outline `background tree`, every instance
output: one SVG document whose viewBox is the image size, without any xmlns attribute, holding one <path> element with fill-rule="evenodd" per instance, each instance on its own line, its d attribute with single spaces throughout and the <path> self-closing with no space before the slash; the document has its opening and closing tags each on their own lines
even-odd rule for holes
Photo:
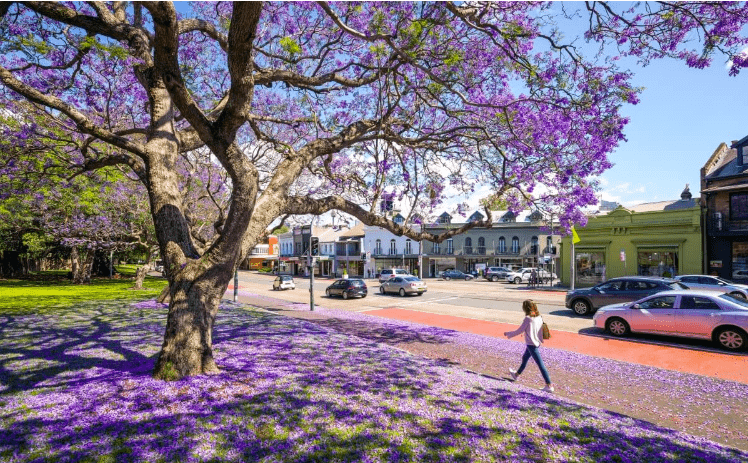
<svg viewBox="0 0 748 463">
<path fill-rule="evenodd" d="M 0 69 L 4 104 L 20 121 L 12 140 L 28 152 L 38 145 L 54 144 L 64 151 L 73 173 L 115 165 L 128 166 L 147 189 L 156 236 L 167 268 L 171 294 L 165 339 L 154 370 L 157 377 L 170 378 L 218 371 L 212 353 L 212 328 L 219 302 L 241 257 L 248 253 L 274 220 L 296 214 L 320 214 L 336 209 L 413 239 L 439 241 L 472 227 L 491 224 L 491 217 L 437 236 L 399 226 L 377 213 L 379 200 L 393 196 L 409 203 L 413 211 L 427 217 L 443 201 L 447 185 L 467 193 L 479 185 L 490 185 L 499 197 L 509 191 L 508 207 L 518 209 L 542 190 L 545 200 L 557 204 L 567 222 L 581 219 L 580 207 L 596 202 L 591 178 L 609 167 L 607 156 L 621 140 L 626 120 L 617 113 L 621 103 L 636 103 L 637 92 L 611 62 L 595 63 L 560 42 L 544 4 L 530 3 L 235 3 L 198 3 L 182 16 L 171 2 L 53 3 L 1 4 L 3 42 Z M 213 238 L 201 244 L 193 234 L 195 218 L 185 205 L 184 179 L 178 167 L 181 155 L 204 149 L 221 168 L 231 192 L 228 207 L 215 223 Z M 54 121 L 56 131 L 38 129 L 34 120 Z"/>
</svg>

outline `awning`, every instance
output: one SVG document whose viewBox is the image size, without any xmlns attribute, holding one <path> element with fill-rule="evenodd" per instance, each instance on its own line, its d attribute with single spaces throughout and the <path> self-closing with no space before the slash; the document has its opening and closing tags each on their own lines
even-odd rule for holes
<svg viewBox="0 0 748 463">
<path fill-rule="evenodd" d="M 700 191 L 703 193 L 709 193 L 721 191 L 745 190 L 748 190 L 748 184 L 738 184 L 734 185 L 717 186 L 708 188 Z"/>
</svg>

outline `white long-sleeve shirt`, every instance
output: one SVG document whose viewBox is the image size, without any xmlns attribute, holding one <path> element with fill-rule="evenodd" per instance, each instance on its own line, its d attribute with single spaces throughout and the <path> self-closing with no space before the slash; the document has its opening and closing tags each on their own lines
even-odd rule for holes
<svg viewBox="0 0 748 463">
<path fill-rule="evenodd" d="M 518 329 L 507 333 L 508 338 L 513 337 L 523 332 L 525 336 L 525 343 L 528 345 L 532 345 L 538 348 L 542 342 L 542 327 L 543 321 L 541 315 L 534 317 L 526 316 Z"/>
</svg>

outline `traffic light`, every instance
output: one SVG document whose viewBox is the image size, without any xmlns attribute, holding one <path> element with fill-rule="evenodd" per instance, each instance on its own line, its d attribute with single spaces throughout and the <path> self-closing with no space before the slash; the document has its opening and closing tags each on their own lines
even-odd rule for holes
<svg viewBox="0 0 748 463">
<path fill-rule="evenodd" d="M 311 243 L 311 251 L 310 251 L 312 256 L 318 256 L 319 254 L 319 238 L 317 237 L 312 236 L 310 241 Z"/>
</svg>

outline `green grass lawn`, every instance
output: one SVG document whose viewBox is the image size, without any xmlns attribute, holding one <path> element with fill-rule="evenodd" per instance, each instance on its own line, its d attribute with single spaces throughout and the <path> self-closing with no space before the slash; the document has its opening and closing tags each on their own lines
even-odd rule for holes
<svg viewBox="0 0 748 463">
<path fill-rule="evenodd" d="M 157 277 L 146 277 L 142 290 L 132 290 L 136 265 L 122 265 L 115 267 L 120 274 L 120 278 L 92 278 L 91 283 L 81 285 L 73 284 L 67 277 L 67 271 L 58 271 L 36 272 L 26 277 L 19 279 L 0 279 L 0 314 L 9 315 L 15 315 L 37 313 L 44 313 L 85 301 L 90 300 L 111 300 L 116 299 L 133 300 L 157 296 L 168 282 L 164 279 Z"/>
</svg>

